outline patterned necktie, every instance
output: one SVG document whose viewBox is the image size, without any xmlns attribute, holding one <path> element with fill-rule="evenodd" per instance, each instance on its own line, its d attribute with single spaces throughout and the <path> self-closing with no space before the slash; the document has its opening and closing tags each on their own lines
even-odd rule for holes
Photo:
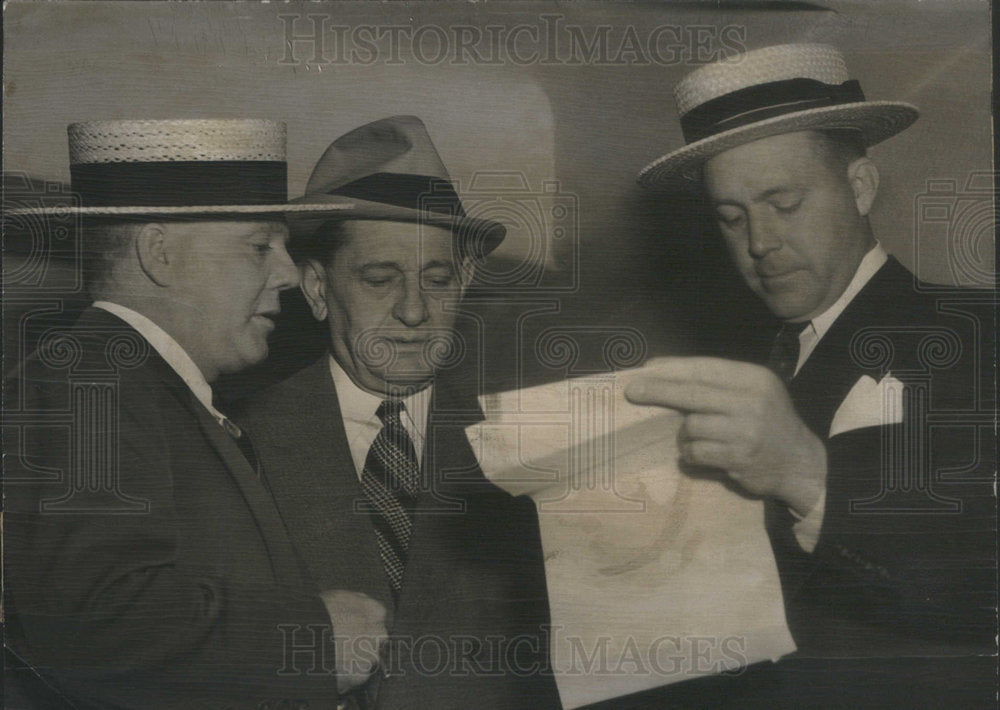
<svg viewBox="0 0 1000 710">
<path fill-rule="evenodd" d="M 378 408 L 377 415 L 383 423 L 383 427 L 373 442 L 365 462 L 361 483 L 370 505 L 367 509 L 372 515 L 378 548 L 394 595 L 399 597 L 413 524 L 413 513 L 420 484 L 420 471 L 413 443 L 401 422 L 400 415 L 404 407 L 400 400 L 386 399 Z"/>
<path fill-rule="evenodd" d="M 767 366 L 780 377 L 786 385 L 792 381 L 797 365 L 800 352 L 800 343 L 799 336 L 809 324 L 810 320 L 799 323 L 783 323 L 772 345 L 767 362 Z"/>
<path fill-rule="evenodd" d="M 255 447 L 251 441 L 248 434 L 244 431 L 239 426 L 223 413 L 225 407 L 213 391 L 212 404 L 210 409 L 214 410 L 213 414 L 223 429 L 235 442 L 246 460 L 260 479 L 263 470 Z"/>
<path fill-rule="evenodd" d="M 249 435 L 228 418 L 224 417 L 220 422 L 223 428 L 234 440 L 241 452 L 256 474 L 259 480 L 264 486 L 270 490 L 269 484 L 264 475 L 262 465 L 255 446 L 250 439 Z"/>
</svg>

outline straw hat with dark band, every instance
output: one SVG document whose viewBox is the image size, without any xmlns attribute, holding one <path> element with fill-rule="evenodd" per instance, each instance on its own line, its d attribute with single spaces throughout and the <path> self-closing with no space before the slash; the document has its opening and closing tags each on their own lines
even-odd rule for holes
<svg viewBox="0 0 1000 710">
<path fill-rule="evenodd" d="M 286 126 L 282 123 L 264 120 L 232 119 L 185 119 L 181 120 L 117 120 L 74 123 L 68 127 L 71 187 L 80 204 L 72 206 L 29 206 L 12 209 L 7 214 L 76 214 L 99 217 L 214 215 L 260 215 L 315 211 L 336 212 L 348 205 L 287 204 Z"/>
<path fill-rule="evenodd" d="M 686 145 L 661 157 L 640 171 L 637 182 L 646 187 L 664 186 L 680 179 L 696 180 L 700 166 L 712 156 L 757 139 L 779 134 L 806 130 L 857 129 L 865 146 L 871 146 L 900 132 L 912 124 L 919 116 L 917 108 L 907 103 L 890 101 L 867 101 L 858 82 L 850 78 L 843 56 L 835 48 L 820 44 L 787 44 L 751 51 L 737 58 L 704 66 L 691 73 L 680 82 L 674 92 Z"/>
</svg>

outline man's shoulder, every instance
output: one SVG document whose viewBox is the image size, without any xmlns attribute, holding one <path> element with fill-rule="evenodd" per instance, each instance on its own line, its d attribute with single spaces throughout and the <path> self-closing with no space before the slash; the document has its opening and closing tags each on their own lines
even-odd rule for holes
<svg viewBox="0 0 1000 710">
<path fill-rule="evenodd" d="M 327 358 L 324 356 L 291 376 L 242 399 L 233 406 L 232 416 L 237 422 L 250 426 L 264 422 L 272 425 L 277 421 L 289 422 L 290 427 L 302 418 L 316 416 L 322 409 L 318 401 L 322 398 L 335 396 L 327 365 Z"/>
<path fill-rule="evenodd" d="M 126 405 L 129 393 L 138 393 L 146 402 L 169 389 L 169 385 L 181 382 L 179 378 L 171 378 L 172 372 L 148 341 L 130 325 L 109 313 L 97 308 L 87 308 L 74 323 L 54 323 L 45 327 L 38 333 L 36 346 L 31 353 L 5 373 L 4 389 L 7 397 L 27 396 L 44 399 L 48 395 L 61 399 L 69 387 L 74 385 L 106 386 L 116 391 L 119 405 Z"/>
<path fill-rule="evenodd" d="M 839 378 L 843 396 L 862 374 L 879 381 L 888 373 L 903 381 L 914 378 L 921 382 L 931 375 L 936 396 L 958 397 L 979 387 L 974 378 L 987 374 L 993 367 L 995 294 L 989 290 L 930 284 L 919 279 L 891 257 L 834 323 L 810 358 L 809 394 L 831 389 L 831 378 Z"/>
<path fill-rule="evenodd" d="M 71 371 L 91 371 L 105 369 L 133 370 L 144 363 L 151 352 L 155 353 L 145 338 L 128 323 L 101 309 L 90 307 L 81 312 L 73 323 L 67 323 L 63 317 L 49 321 L 43 319 L 37 324 L 38 332 L 34 333 L 34 349 L 24 361 L 25 367 L 46 367 Z"/>
<path fill-rule="evenodd" d="M 937 284 L 921 280 L 891 256 L 888 261 L 872 279 L 856 300 L 859 311 L 875 321 L 887 325 L 929 325 L 953 318 L 956 304 L 980 304 L 991 309 L 996 299 L 995 292 L 982 288 Z"/>
</svg>

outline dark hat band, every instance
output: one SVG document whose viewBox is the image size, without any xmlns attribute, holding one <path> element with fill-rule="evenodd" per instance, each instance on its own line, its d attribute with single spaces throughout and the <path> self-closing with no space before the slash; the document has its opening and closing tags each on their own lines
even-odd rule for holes
<svg viewBox="0 0 1000 710">
<path fill-rule="evenodd" d="M 85 163 L 71 165 L 72 189 L 80 196 L 82 204 L 87 207 L 133 206 L 137 207 L 282 205 L 287 203 L 287 164 L 282 161 L 237 161 L 181 161 Z"/>
<path fill-rule="evenodd" d="M 375 173 L 331 190 L 328 194 L 381 203 L 417 210 L 421 210 L 461 217 L 465 216 L 459 197 L 451 183 L 443 178 L 431 176 L 397 173 Z"/>
<path fill-rule="evenodd" d="M 717 97 L 695 107 L 681 117 L 681 126 L 685 140 L 689 144 L 710 137 L 719 133 L 785 114 L 812 109 L 866 101 L 858 80 L 849 80 L 839 85 L 827 84 L 817 80 L 804 78 L 796 78 L 751 86 Z"/>
</svg>

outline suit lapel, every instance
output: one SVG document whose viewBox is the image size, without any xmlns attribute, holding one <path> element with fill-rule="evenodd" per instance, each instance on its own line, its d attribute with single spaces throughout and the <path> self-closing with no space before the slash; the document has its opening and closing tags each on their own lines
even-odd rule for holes
<svg viewBox="0 0 1000 710">
<path fill-rule="evenodd" d="M 819 437 L 826 438 L 834 414 L 858 379 L 865 373 L 878 379 L 884 374 L 863 367 L 851 353 L 852 341 L 861 330 L 881 322 L 873 316 L 873 310 L 885 314 L 884 291 L 887 283 L 898 277 L 897 270 L 903 270 L 891 256 L 889 261 L 880 269 L 850 303 L 824 336 L 792 382 L 789 389 L 803 419 Z"/>
<path fill-rule="evenodd" d="M 301 573 L 295 563 L 295 555 L 288 535 L 283 526 L 273 499 L 235 442 L 188 390 L 188 406 L 193 411 L 206 438 L 223 462 L 240 489 L 251 511 L 267 548 L 275 578 L 285 584 L 301 579 Z"/>
<path fill-rule="evenodd" d="M 355 511 L 355 503 L 364 499 L 353 463 L 327 359 L 324 357 L 283 384 L 283 400 L 289 407 L 274 414 L 277 435 L 269 448 L 261 452 L 267 477 L 282 517 L 302 560 L 319 589 L 346 588 L 364 592 L 391 607 L 391 596 L 376 544 L 374 530 L 368 513 Z"/>
<path fill-rule="evenodd" d="M 297 582 L 302 576 L 294 563 L 294 554 L 287 534 L 282 526 L 272 499 L 235 442 L 201 404 L 177 372 L 150 346 L 148 357 L 142 366 L 176 397 L 178 402 L 197 421 L 206 441 L 216 453 L 239 488 L 252 514 L 267 548 L 275 579 L 287 583 Z M 83 327 L 126 329 L 141 337 L 129 324 L 103 309 L 91 308 L 82 313 L 79 324 Z"/>
<path fill-rule="evenodd" d="M 477 404 L 475 410 L 464 410 L 449 396 L 449 390 L 439 382 L 435 387 L 433 400 L 429 411 L 421 466 L 423 489 L 418 499 L 413 532 L 397 613 L 397 617 L 404 625 L 398 629 L 405 632 L 405 623 L 420 622 L 408 612 L 413 603 L 418 611 L 440 585 L 440 580 L 450 578 L 454 573 L 454 559 L 441 546 L 454 544 L 453 536 L 462 535 L 461 522 L 469 517 L 470 496 L 478 487 L 470 484 L 469 477 L 476 481 L 483 480 L 473 451 L 462 431 L 466 426 L 484 418 Z"/>
</svg>

